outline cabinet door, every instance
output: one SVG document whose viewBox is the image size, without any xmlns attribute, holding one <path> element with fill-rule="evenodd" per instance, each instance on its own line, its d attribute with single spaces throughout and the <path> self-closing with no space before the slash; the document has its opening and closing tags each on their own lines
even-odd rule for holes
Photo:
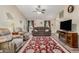
<svg viewBox="0 0 79 59">
<path fill-rule="evenodd" d="M 68 33 L 67 40 L 68 45 L 73 48 L 77 48 L 78 46 L 78 45 L 77 41 L 78 43 L 77 38 L 77 33 Z"/>
<path fill-rule="evenodd" d="M 73 48 L 77 48 L 78 46 L 78 37 L 77 33 L 73 33 L 75 34 L 72 34 L 72 44 Z"/>
<path fill-rule="evenodd" d="M 68 33 L 67 38 L 67 43 L 71 48 L 72 46 L 72 34 Z"/>
</svg>

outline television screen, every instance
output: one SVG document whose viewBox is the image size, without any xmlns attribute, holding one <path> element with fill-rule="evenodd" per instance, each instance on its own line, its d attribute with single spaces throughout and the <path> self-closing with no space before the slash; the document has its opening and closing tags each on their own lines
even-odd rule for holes
<svg viewBox="0 0 79 59">
<path fill-rule="evenodd" d="M 66 20 L 68 21 L 64 21 L 60 22 L 60 29 L 68 31 L 69 31 L 73 30 L 71 29 L 72 25 L 72 20 Z"/>
</svg>

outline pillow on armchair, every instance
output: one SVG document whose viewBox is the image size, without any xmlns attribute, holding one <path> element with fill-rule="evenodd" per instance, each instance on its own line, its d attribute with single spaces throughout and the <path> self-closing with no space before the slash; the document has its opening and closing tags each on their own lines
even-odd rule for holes
<svg viewBox="0 0 79 59">
<path fill-rule="evenodd" d="M 45 29 L 45 32 L 49 32 L 49 29 Z"/>
<path fill-rule="evenodd" d="M 35 29 L 34 31 L 37 32 L 39 31 Z"/>
<path fill-rule="evenodd" d="M 24 35 L 24 41 L 26 41 L 30 38 L 29 35 L 31 34 L 26 32 Z"/>
</svg>

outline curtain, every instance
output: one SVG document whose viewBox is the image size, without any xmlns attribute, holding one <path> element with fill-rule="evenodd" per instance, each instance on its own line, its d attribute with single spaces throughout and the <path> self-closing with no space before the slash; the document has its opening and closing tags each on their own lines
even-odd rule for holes
<svg viewBox="0 0 79 59">
<path fill-rule="evenodd" d="M 34 29 L 34 20 L 32 20 L 32 26 Z"/>
<path fill-rule="evenodd" d="M 44 21 L 44 27 L 46 27 L 46 25 L 47 21 Z"/>
<path fill-rule="evenodd" d="M 29 32 L 29 29 L 30 21 L 28 21 L 27 31 Z"/>
<path fill-rule="evenodd" d="M 50 21 L 48 21 L 49 25 L 50 29 L 51 28 L 51 24 Z"/>
<path fill-rule="evenodd" d="M 50 27 L 51 29 L 51 26 L 50 21 L 44 21 L 44 27 Z"/>
</svg>

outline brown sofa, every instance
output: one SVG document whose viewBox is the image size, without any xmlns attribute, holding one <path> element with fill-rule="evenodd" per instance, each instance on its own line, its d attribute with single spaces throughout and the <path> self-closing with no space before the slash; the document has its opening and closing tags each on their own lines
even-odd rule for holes
<svg viewBox="0 0 79 59">
<path fill-rule="evenodd" d="M 48 27 L 34 27 L 32 33 L 33 36 L 50 36 L 51 34 L 51 29 Z"/>
</svg>

